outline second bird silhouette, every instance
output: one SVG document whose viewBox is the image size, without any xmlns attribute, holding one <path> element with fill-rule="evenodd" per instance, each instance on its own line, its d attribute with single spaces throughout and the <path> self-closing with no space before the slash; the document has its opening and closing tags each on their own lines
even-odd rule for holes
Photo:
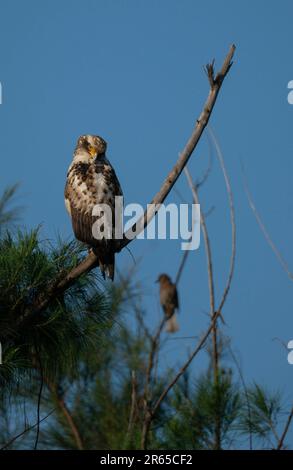
<svg viewBox="0 0 293 470">
<path fill-rule="evenodd" d="M 178 331 L 179 327 L 177 321 L 176 311 L 179 307 L 178 296 L 176 285 L 172 282 L 170 277 L 166 274 L 160 274 L 157 280 L 160 285 L 160 302 L 165 314 L 167 319 L 166 324 L 166 331 L 172 333 Z"/>
</svg>

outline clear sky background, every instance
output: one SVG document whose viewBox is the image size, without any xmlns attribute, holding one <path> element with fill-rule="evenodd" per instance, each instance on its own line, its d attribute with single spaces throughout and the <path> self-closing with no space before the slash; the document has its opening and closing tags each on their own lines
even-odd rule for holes
<svg viewBox="0 0 293 470">
<path fill-rule="evenodd" d="M 171 169 L 191 132 L 208 92 L 208 83 L 202 66 L 213 58 L 220 67 L 231 43 L 236 43 L 235 62 L 224 84 L 210 122 L 221 145 L 234 192 L 237 228 L 237 260 L 232 289 L 223 313 L 227 322 L 225 333 L 230 336 L 248 382 L 257 381 L 273 390 L 280 389 L 288 403 L 292 400 L 293 366 L 287 363 L 287 352 L 275 337 L 287 343 L 293 336 L 293 286 L 265 241 L 249 207 L 242 183 L 241 160 L 245 166 L 247 178 L 254 200 L 273 239 L 293 270 L 292 235 L 293 191 L 292 187 L 293 109 L 287 102 L 287 83 L 293 79 L 292 34 L 293 5 L 291 1 L 236 1 L 115 0 L 27 1 L 0 0 L 0 79 L 3 89 L 3 102 L 0 108 L 1 189 L 20 180 L 21 186 L 18 201 L 24 205 L 23 220 L 29 228 L 42 223 L 42 237 L 55 239 L 58 232 L 65 238 L 72 237 L 71 225 L 64 208 L 63 193 L 65 178 L 77 137 L 84 133 L 100 134 L 108 143 L 108 155 L 118 174 L 127 202 L 148 203 L 158 190 L 167 173 Z M 228 206 L 223 177 L 215 158 L 212 174 L 200 194 L 203 210 L 216 206 L 208 219 L 215 268 L 216 294 L 219 300 L 228 273 L 231 242 Z M 149 325 L 156 325 L 160 315 L 156 278 L 159 272 L 167 272 L 174 278 L 182 255 L 178 241 L 134 241 L 130 248 L 139 262 L 137 279 L 144 283 L 146 294 L 145 305 Z M 208 295 L 204 248 L 203 243 L 198 251 L 191 253 L 180 283 L 181 312 L 179 336 L 199 335 L 207 325 Z M 180 364 L 194 345 L 194 338 L 168 341 L 162 365 Z M 208 144 L 205 136 L 191 159 L 189 167 L 195 179 L 201 176 L 208 163 Z M 116 257 L 118 268 L 125 271 L 134 264 L 126 250 Z M 183 174 L 176 186 L 188 201 L 191 197 Z M 203 352 L 196 360 L 193 371 L 199 371 L 206 364 Z M 173 191 L 167 202 L 180 202 Z"/>
</svg>

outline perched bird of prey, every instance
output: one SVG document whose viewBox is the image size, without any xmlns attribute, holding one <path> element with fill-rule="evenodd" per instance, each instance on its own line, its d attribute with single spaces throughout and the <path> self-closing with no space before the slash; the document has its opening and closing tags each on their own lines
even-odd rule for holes
<svg viewBox="0 0 293 470">
<path fill-rule="evenodd" d="M 65 204 L 72 221 L 72 225 L 75 236 L 78 240 L 87 244 L 92 248 L 98 259 L 98 263 L 104 278 L 106 274 L 110 279 L 114 280 L 114 274 L 115 240 L 114 236 L 115 220 L 115 196 L 123 196 L 122 191 L 118 180 L 114 170 L 106 156 L 107 143 L 101 137 L 93 135 L 82 135 L 78 140 L 73 156 L 73 160 L 68 170 L 65 191 Z M 92 231 L 93 224 L 99 218 L 92 215 L 93 207 L 99 204 L 106 204 L 110 207 L 112 215 L 111 226 L 110 228 L 113 232 L 112 239 L 107 239 L 106 237 L 99 239 L 94 238 Z M 105 232 L 110 227 L 102 227 Z"/>
<path fill-rule="evenodd" d="M 176 314 L 175 311 L 179 308 L 178 299 L 178 295 L 176 285 L 172 282 L 170 277 L 166 274 L 162 274 L 158 277 L 157 281 L 160 285 L 160 302 L 165 314 L 167 319 L 166 326 L 166 331 L 172 333 L 177 332 L 179 328 L 177 322 Z"/>
</svg>

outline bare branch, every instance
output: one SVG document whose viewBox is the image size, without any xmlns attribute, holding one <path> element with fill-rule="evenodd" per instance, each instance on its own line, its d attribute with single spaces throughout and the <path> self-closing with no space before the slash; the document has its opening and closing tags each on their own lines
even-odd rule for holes
<svg viewBox="0 0 293 470">
<path fill-rule="evenodd" d="M 250 192 L 248 186 L 243 170 L 243 172 L 244 188 L 248 199 L 249 205 L 253 213 L 262 232 L 266 240 L 273 251 L 282 267 L 287 274 L 289 278 L 289 279 L 293 281 L 293 274 L 290 270 L 287 264 L 287 263 L 280 252 L 276 246 L 273 242 L 257 210 L 254 203 Z"/>
<path fill-rule="evenodd" d="M 213 159 L 212 151 L 210 142 L 209 142 L 208 161 L 208 165 L 202 176 L 195 181 L 195 186 L 196 186 L 198 190 L 205 184 L 212 171 Z"/>
<path fill-rule="evenodd" d="M 131 242 L 133 238 L 132 235 L 135 230 L 139 234 L 149 223 L 158 211 L 160 206 L 164 201 L 173 187 L 187 163 L 197 144 L 208 122 L 215 104 L 217 97 L 223 82 L 230 69 L 235 50 L 235 46 L 232 44 L 221 68 L 214 79 L 214 71 L 213 62 L 209 67 L 209 72 L 210 90 L 207 99 L 193 131 L 185 147 L 179 157 L 177 162 L 164 181 L 160 190 L 154 197 L 148 207 L 143 216 L 124 234 L 123 238 L 116 251 L 119 252 Z M 64 291 L 71 286 L 74 280 L 93 269 L 96 265 L 97 261 L 97 257 L 91 252 L 82 262 L 56 283 L 56 281 L 49 286 L 47 292 L 37 299 L 33 306 L 31 306 L 25 317 L 30 317 L 37 314 L 47 307 L 53 297 L 57 294 Z"/>
<path fill-rule="evenodd" d="M 203 175 L 199 180 L 194 183 L 194 184 L 197 189 L 198 190 L 207 180 L 210 174 L 212 167 L 212 155 L 211 148 L 209 148 L 209 155 L 208 166 Z M 176 287 L 178 285 L 189 254 L 191 250 L 185 250 L 183 254 L 175 280 Z M 184 201 L 182 196 L 179 191 L 175 188 L 173 189 L 181 200 L 186 203 L 186 201 Z M 205 216 L 206 217 L 212 212 L 214 208 L 212 207 Z M 187 241 L 192 241 L 192 235 L 189 240 Z"/>
<path fill-rule="evenodd" d="M 154 415 L 160 404 L 166 396 L 169 391 L 185 371 L 206 340 L 212 330 L 213 332 L 214 356 L 214 370 L 215 380 L 217 383 L 218 377 L 218 363 L 217 336 L 216 321 L 219 315 L 224 323 L 221 310 L 226 300 L 232 281 L 234 271 L 236 248 L 236 234 L 235 215 L 232 192 L 230 183 L 225 166 L 223 157 L 221 151 L 213 133 L 210 131 L 217 153 L 223 173 L 228 194 L 229 200 L 232 234 L 232 251 L 230 265 L 230 269 L 227 282 L 218 311 L 215 314 L 215 298 L 211 247 L 207 228 L 205 220 L 205 217 L 201 211 L 201 224 L 205 245 L 207 260 L 207 265 L 210 300 L 210 316 L 212 320 L 212 324 L 208 332 L 207 336 L 204 336 L 202 345 L 196 349 L 187 362 L 180 370 L 174 379 L 164 391 L 152 409 L 148 408 L 144 420 L 142 440 L 142 448 L 147 449 L 147 438 Z M 187 166 L 185 166 L 184 171 L 195 203 L 199 205 L 198 189 L 193 181 Z M 188 250 L 183 256 L 177 274 L 175 283 L 178 284 L 188 256 Z M 220 445 L 218 441 L 217 445 Z"/>
<path fill-rule="evenodd" d="M 252 420 L 251 409 L 248 392 L 244 377 L 239 363 L 230 345 L 228 345 L 228 347 L 229 351 L 238 371 L 239 375 L 243 388 L 245 396 L 247 406 L 249 422 L 249 445 L 251 451 L 253 448 L 252 434 L 251 425 Z"/>
<path fill-rule="evenodd" d="M 151 347 L 149 357 L 147 370 L 146 377 L 145 396 L 147 397 L 148 396 L 148 392 L 149 386 L 151 379 L 151 373 L 153 368 L 154 362 L 154 358 L 157 348 L 161 333 L 165 324 L 166 320 L 165 316 L 164 315 L 153 338 L 152 339 Z"/>
<path fill-rule="evenodd" d="M 175 278 L 175 285 L 178 286 L 181 276 L 187 261 L 190 251 L 191 250 L 186 249 L 183 253 L 179 267 Z M 192 229 L 192 233 L 188 241 L 188 243 L 191 243 L 195 226 L 196 220 L 194 220 L 193 223 Z"/>
<path fill-rule="evenodd" d="M 66 403 L 63 398 L 62 398 L 57 395 L 57 402 L 59 407 L 67 421 L 68 424 L 77 446 L 78 450 L 83 450 L 83 445 L 81 437 L 79 431 L 77 427 L 70 411 L 68 408 Z"/>
<path fill-rule="evenodd" d="M 210 85 L 211 89 L 213 87 L 215 82 L 214 75 L 214 67 L 215 59 L 213 59 L 211 63 L 206 65 L 206 71 L 207 75 Z"/>
<path fill-rule="evenodd" d="M 213 158 L 211 146 L 211 142 L 209 141 L 208 163 L 207 167 L 199 178 L 196 179 L 194 183 L 197 189 L 200 189 L 206 182 L 211 173 L 212 170 Z M 173 188 L 174 193 L 175 193 L 182 202 L 183 203 L 187 204 L 187 200 L 182 196 L 181 192 L 177 189 L 175 184 Z"/>
<path fill-rule="evenodd" d="M 38 426 L 39 426 L 39 424 L 46 420 L 56 409 L 53 409 L 44 417 L 36 422 L 36 423 L 23 430 L 22 432 L 15 436 L 11 439 L 3 446 L 0 449 L 1 450 L 3 450 L 7 448 L 16 440 L 31 430 Z"/>
<path fill-rule="evenodd" d="M 281 450 L 283 446 L 284 442 L 284 441 L 289 430 L 290 425 L 293 417 L 293 406 L 286 422 L 283 432 L 280 438 L 277 446 L 277 450 Z"/>
<path fill-rule="evenodd" d="M 150 426 L 152 419 L 152 414 L 150 404 L 151 398 L 150 394 L 150 390 L 151 376 L 154 365 L 154 361 L 155 357 L 158 347 L 159 339 L 166 321 L 165 315 L 160 323 L 155 334 L 151 340 L 151 346 L 146 373 L 146 378 L 144 390 L 144 412 L 142 432 L 141 441 L 141 448 L 146 450 L 147 446 L 147 442 L 148 434 Z"/>
<path fill-rule="evenodd" d="M 76 445 L 79 450 L 83 450 L 83 445 L 81 437 L 79 431 L 77 427 L 70 411 L 63 397 L 58 392 L 56 385 L 50 381 L 46 376 L 45 380 L 48 387 L 50 391 L 54 397 L 59 408 L 66 420 L 70 429 L 72 435 L 76 443 Z"/>
<path fill-rule="evenodd" d="M 132 384 L 131 399 L 131 403 L 129 419 L 127 432 L 126 437 L 126 441 L 128 441 L 131 436 L 133 424 L 135 413 L 136 402 L 137 398 L 136 399 L 137 393 L 137 388 L 136 375 L 134 370 L 132 370 L 131 382 Z"/>
<path fill-rule="evenodd" d="M 204 216 L 201 211 L 200 219 L 201 227 L 203 234 L 205 246 L 207 259 L 207 263 L 208 279 L 210 299 L 210 316 L 213 317 L 215 309 L 215 305 L 214 284 L 213 275 L 212 256 L 211 251 L 210 242 Z M 192 193 L 195 204 L 199 204 L 199 199 L 197 189 L 194 184 L 190 173 L 187 167 L 185 167 L 184 170 L 188 183 Z"/>
<path fill-rule="evenodd" d="M 207 67 L 210 84 L 210 91 L 202 112 L 196 122 L 196 124 L 191 136 L 175 165 L 165 180 L 159 192 L 155 195 L 144 214 L 124 235 L 124 237 L 118 251 L 128 245 L 132 239 L 131 234 L 138 229 L 138 234 L 147 226 L 159 209 L 159 205 L 163 203 L 183 170 L 195 148 L 209 120 L 223 81 L 229 70 L 232 64 L 232 60 L 235 50 L 235 46 L 232 45 L 226 57 L 221 70 L 214 79 L 214 62 Z"/>
<path fill-rule="evenodd" d="M 231 285 L 234 273 L 235 262 L 236 252 L 236 233 L 235 212 L 233 199 L 233 195 L 230 182 L 227 171 L 225 165 L 224 158 L 221 149 L 213 131 L 209 125 L 208 131 L 213 141 L 216 151 L 217 156 L 223 173 L 228 196 L 229 202 L 230 211 L 231 229 L 231 241 L 232 249 L 231 247 L 230 269 L 225 289 L 224 290 L 221 301 L 217 310 L 221 312 L 227 298 Z"/>
<path fill-rule="evenodd" d="M 177 286 L 181 277 L 182 273 L 188 257 L 190 250 L 185 250 L 182 257 L 181 262 L 179 266 L 175 280 L 175 285 Z M 191 241 L 191 238 L 190 239 Z"/>
<path fill-rule="evenodd" d="M 204 239 L 207 262 L 208 282 L 209 286 L 210 302 L 210 315 L 211 319 L 214 318 L 215 308 L 214 280 L 213 275 L 213 270 L 211 249 L 209 237 L 204 215 L 201 211 L 200 217 L 201 227 Z M 214 381 L 215 385 L 218 384 L 219 370 L 218 364 L 219 362 L 218 343 L 217 334 L 217 322 L 215 321 L 213 325 L 212 331 L 213 355 L 213 365 Z M 198 192 L 192 180 L 191 175 L 186 165 L 184 169 L 185 174 L 192 193 L 195 204 L 199 204 Z M 221 436 L 220 429 L 220 422 L 216 414 L 215 439 L 215 448 L 220 449 L 221 445 L 220 440 Z M 220 309 L 219 311 L 220 315 L 221 313 Z"/>
<path fill-rule="evenodd" d="M 151 341 L 151 348 L 149 356 L 148 365 L 146 373 L 146 380 L 144 394 L 144 413 L 142 433 L 141 444 L 141 449 L 147 449 L 147 444 L 148 434 L 153 417 L 152 412 L 150 405 L 151 398 L 150 395 L 150 389 L 151 375 L 154 365 L 154 361 L 158 346 L 159 341 L 166 319 L 164 316 L 158 327 L 157 331 L 153 337 L 148 337 Z M 176 275 L 175 281 L 176 287 L 178 284 L 185 265 L 189 252 L 187 249 L 184 253 Z"/>
<path fill-rule="evenodd" d="M 213 329 L 218 317 L 220 314 L 220 312 L 216 312 L 208 329 L 203 336 L 199 342 L 197 346 L 189 358 L 181 368 L 177 374 L 174 378 L 164 390 L 160 396 L 157 400 L 152 408 L 149 407 L 146 411 L 143 424 L 142 441 L 142 449 L 147 449 L 147 443 L 148 435 L 150 430 L 151 424 L 161 404 L 168 394 L 169 392 L 177 382 L 187 369 L 195 357 L 205 344 L 206 341 Z"/>
<path fill-rule="evenodd" d="M 187 369 L 193 360 L 205 344 L 208 338 L 214 327 L 214 325 L 218 318 L 221 312 L 216 312 L 211 322 L 209 327 L 200 340 L 194 351 L 186 362 L 181 368 L 177 374 L 174 378 L 165 389 L 160 396 L 153 407 L 152 412 L 152 417 L 154 416 L 162 402 L 165 398 L 169 392 L 177 382 Z"/>
</svg>

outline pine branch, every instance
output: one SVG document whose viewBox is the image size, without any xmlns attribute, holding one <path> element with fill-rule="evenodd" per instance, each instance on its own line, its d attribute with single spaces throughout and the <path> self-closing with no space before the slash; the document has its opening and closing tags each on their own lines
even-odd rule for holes
<svg viewBox="0 0 293 470">
<path fill-rule="evenodd" d="M 67 423 L 73 438 L 74 438 L 78 450 L 83 450 L 83 444 L 78 428 L 68 407 L 63 396 L 58 392 L 58 387 L 47 377 L 45 377 L 45 381 L 47 386 L 55 401 L 60 411 L 63 415 Z"/>
<path fill-rule="evenodd" d="M 200 340 L 193 352 L 188 359 L 168 385 L 163 391 L 146 417 L 144 424 L 144 447 L 146 448 L 147 443 L 147 439 L 151 424 L 157 412 L 163 401 L 174 386 L 185 372 L 193 360 L 200 351 L 204 346 L 209 336 L 213 330 L 215 322 L 216 322 L 221 312 L 216 312 L 211 322 L 209 327 L 204 334 Z"/>
<path fill-rule="evenodd" d="M 6 449 L 11 446 L 12 443 L 28 432 L 38 426 L 44 421 L 51 415 L 55 412 L 55 409 L 53 409 L 44 417 L 36 422 L 36 423 L 26 428 L 21 432 L 8 441 L 5 445 L 0 448 L 0 450 L 2 450 Z"/>
<path fill-rule="evenodd" d="M 293 418 L 293 406 L 286 422 L 283 432 L 280 438 L 277 446 L 277 450 L 281 450 L 283 446 L 284 442 L 285 439 L 290 427 L 291 422 Z"/>
<path fill-rule="evenodd" d="M 122 240 L 116 251 L 119 252 L 129 244 L 134 239 L 130 235 L 135 231 L 138 233 L 142 232 L 156 214 L 176 182 L 196 147 L 204 130 L 207 125 L 223 82 L 232 65 L 232 59 L 236 48 L 233 44 L 230 48 L 220 71 L 215 76 L 214 69 L 214 63 L 207 65 L 206 69 L 210 85 L 209 93 L 202 111 L 197 121 L 191 136 L 173 168 L 165 179 L 159 192 L 155 195 L 144 214 L 124 235 Z M 64 291 L 73 284 L 75 280 L 83 274 L 92 270 L 96 266 L 97 258 L 92 251 L 81 263 L 60 279 L 51 283 L 41 297 L 38 297 L 34 303 L 24 316 L 21 321 L 25 320 L 35 315 L 37 315 L 46 308 L 54 297 Z"/>
</svg>

